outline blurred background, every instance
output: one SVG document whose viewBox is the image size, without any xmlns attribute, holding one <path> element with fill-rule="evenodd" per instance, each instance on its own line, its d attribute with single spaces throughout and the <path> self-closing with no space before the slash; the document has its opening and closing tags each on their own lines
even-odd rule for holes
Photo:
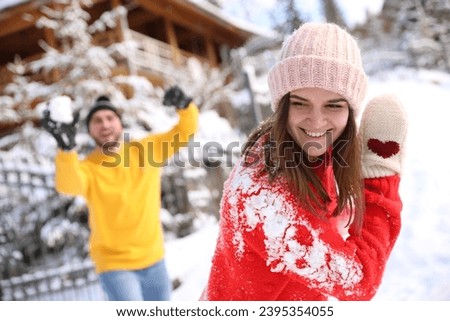
<svg viewBox="0 0 450 321">
<path fill-rule="evenodd" d="M 402 190 L 405 205 L 403 230 L 388 265 L 385 279 L 375 300 L 450 300 L 450 254 L 447 249 L 450 241 L 450 207 L 448 197 L 450 173 L 442 155 L 447 134 L 446 110 L 450 96 L 450 0 L 349 0 L 247 0 L 157 0 L 1 0 L 0 5 L 0 300 L 103 300 L 104 296 L 100 288 L 88 254 L 89 215 L 83 199 L 66 197 L 55 193 L 53 180 L 56 145 L 51 136 L 40 127 L 39 122 L 46 103 L 52 97 L 66 95 L 73 99 L 73 112 L 80 111 L 82 121 L 96 97 L 106 94 L 123 113 L 126 132 L 133 138 L 168 129 L 176 120 L 175 111 L 161 105 L 163 90 L 176 83 L 193 97 L 200 109 L 200 128 L 191 145 L 182 151 L 163 169 L 162 216 L 167 246 L 167 259 L 174 288 L 174 300 L 197 300 L 207 279 L 210 260 L 216 242 L 219 205 L 223 183 L 240 154 L 241 147 L 250 131 L 270 114 L 270 100 L 267 83 L 267 72 L 276 61 L 283 39 L 305 21 L 327 21 L 337 23 L 351 32 L 360 44 L 365 69 L 370 79 L 369 96 L 390 90 L 401 98 L 410 116 L 410 136 Z M 77 141 L 77 149 L 82 157 L 95 147 L 81 121 Z"/>
</svg>

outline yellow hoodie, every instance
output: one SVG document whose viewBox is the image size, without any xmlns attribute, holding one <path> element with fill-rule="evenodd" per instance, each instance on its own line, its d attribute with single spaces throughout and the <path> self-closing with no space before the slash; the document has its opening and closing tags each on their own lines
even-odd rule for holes
<svg viewBox="0 0 450 321">
<path fill-rule="evenodd" d="M 192 102 L 187 109 L 178 110 L 179 118 L 178 124 L 166 133 L 150 135 L 141 140 L 122 144 L 117 152 L 106 154 L 96 150 L 80 161 L 76 152 L 58 151 L 56 158 L 56 188 L 58 192 L 72 196 L 81 195 L 86 199 L 89 212 L 89 225 L 91 230 L 90 243 L 90 254 L 99 273 L 114 270 L 132 270 L 144 268 L 162 259 L 164 255 L 164 243 L 162 227 L 160 221 L 160 172 L 164 162 L 186 144 L 191 136 L 198 130 L 198 109 Z"/>
</svg>

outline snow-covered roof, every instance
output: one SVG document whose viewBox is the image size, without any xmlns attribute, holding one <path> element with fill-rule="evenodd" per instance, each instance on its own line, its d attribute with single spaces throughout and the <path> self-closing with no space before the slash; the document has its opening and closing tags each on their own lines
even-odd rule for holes
<svg viewBox="0 0 450 321">
<path fill-rule="evenodd" d="M 223 22 L 234 26 L 242 30 L 257 36 L 268 38 L 275 38 L 280 37 L 278 33 L 272 29 L 260 26 L 236 17 L 231 16 L 227 14 L 222 10 L 216 6 L 213 5 L 205 0 L 184 0 L 190 3 L 206 14 L 212 16 L 218 20 Z M 2 0 L 0 3 L 0 11 L 13 7 L 17 6 L 24 3 L 30 2 L 30 0 Z"/>
<path fill-rule="evenodd" d="M 19 5 L 23 3 L 29 2 L 31 0 L 2 0 L 0 3 L 0 11 L 4 10 L 5 9 Z"/>
</svg>

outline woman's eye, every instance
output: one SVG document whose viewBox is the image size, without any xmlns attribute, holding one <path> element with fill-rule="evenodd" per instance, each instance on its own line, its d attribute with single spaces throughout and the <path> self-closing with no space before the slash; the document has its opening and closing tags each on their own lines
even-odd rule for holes
<svg viewBox="0 0 450 321">
<path fill-rule="evenodd" d="M 291 102 L 292 107 L 293 106 L 300 107 L 306 106 L 306 103 L 302 102 L 294 101 L 295 102 Z"/>
<path fill-rule="evenodd" d="M 344 108 L 344 106 L 340 104 L 330 104 L 326 105 L 328 108 L 335 109 L 339 109 Z"/>
</svg>

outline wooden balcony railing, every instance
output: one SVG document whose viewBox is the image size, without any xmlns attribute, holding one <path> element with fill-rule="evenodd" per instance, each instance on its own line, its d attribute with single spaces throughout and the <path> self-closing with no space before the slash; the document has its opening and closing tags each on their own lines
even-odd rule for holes
<svg viewBox="0 0 450 321">
<path fill-rule="evenodd" d="M 181 80 L 179 79 L 189 80 L 190 75 L 187 69 L 189 59 L 194 58 L 198 59 L 203 65 L 208 65 L 207 59 L 179 49 L 175 51 L 172 47 L 168 44 L 132 30 L 125 30 L 126 40 L 132 41 L 135 47 L 126 58 L 126 60 L 119 62 L 119 68 L 126 64 L 126 68 L 131 72 L 135 71 L 138 72 L 143 71 L 167 80 Z M 117 41 L 114 32 L 104 32 L 93 40 L 94 45 L 107 46 Z M 5 66 L 0 66 L 0 91 L 2 91 L 6 85 L 12 81 L 13 73 Z M 52 78 L 47 75 L 37 74 L 30 76 L 32 80 L 50 82 Z M 41 58 L 43 54 L 39 54 L 24 59 L 24 62 L 29 62 Z"/>
<path fill-rule="evenodd" d="M 139 70 L 143 70 L 153 72 L 169 79 L 185 78 L 189 78 L 189 73 L 187 69 L 189 59 L 194 58 L 198 59 L 201 62 L 206 64 L 207 62 L 206 58 L 194 55 L 194 54 L 179 49 L 175 52 L 170 45 L 166 43 L 147 36 L 132 30 L 127 30 L 129 39 L 135 43 L 136 47 L 133 53 L 129 58 L 129 63 L 133 65 Z"/>
</svg>

